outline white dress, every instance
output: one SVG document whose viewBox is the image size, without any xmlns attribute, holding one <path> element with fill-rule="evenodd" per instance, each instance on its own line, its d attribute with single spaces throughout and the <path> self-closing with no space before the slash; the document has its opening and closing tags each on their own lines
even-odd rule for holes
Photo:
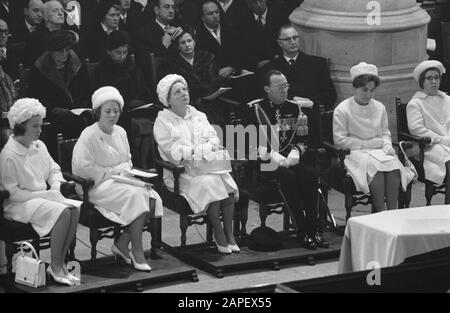
<svg viewBox="0 0 450 313">
<path fill-rule="evenodd" d="M 450 136 L 450 97 L 444 93 L 440 91 L 437 96 L 427 96 L 423 91 L 418 91 L 409 102 L 407 106 L 407 117 L 409 130 L 412 135 L 423 137 L 430 137 L 434 144 L 427 146 L 425 150 L 424 165 L 425 178 L 428 180 L 438 184 L 442 184 L 446 174 L 445 163 L 450 160 L 450 148 L 442 144 L 437 143 L 441 137 Z"/>
<path fill-rule="evenodd" d="M 122 170 L 131 169 L 132 165 L 130 151 L 127 136 L 125 131 L 121 126 L 114 125 L 112 134 L 106 134 L 99 127 L 97 122 L 84 130 L 81 134 L 73 150 L 72 169 L 74 174 L 86 179 L 93 179 L 95 183 L 94 187 L 89 191 L 89 199 L 100 213 L 108 219 L 122 225 L 128 225 L 144 213 L 149 211 L 149 198 L 156 199 L 155 216 L 163 216 L 163 211 L 162 202 L 157 192 L 145 188 L 114 181 L 110 176 L 117 174 Z"/>
<path fill-rule="evenodd" d="M 59 167 L 50 156 L 44 143 L 39 140 L 32 142 L 31 146 L 27 148 L 18 142 L 11 136 L 6 144 L 0 154 L 0 172 L 1 184 L 3 188 L 9 191 L 10 197 L 5 201 L 4 212 L 5 218 L 24 223 L 31 223 L 35 231 L 41 236 L 48 235 L 57 221 L 61 213 L 68 206 L 59 202 L 48 200 L 40 197 L 36 192 L 41 192 L 47 190 L 47 183 L 50 185 L 52 190 L 60 190 L 60 183 L 64 181 Z"/>
<path fill-rule="evenodd" d="M 369 193 L 369 185 L 378 171 L 387 172 L 400 169 L 402 187 L 404 191 L 411 179 L 407 174 L 403 166 L 396 156 L 394 159 L 381 162 L 369 153 L 385 155 L 382 149 L 363 149 L 365 143 L 371 139 L 376 138 L 382 138 L 385 144 L 392 145 L 390 132 L 388 126 L 388 121 L 386 109 L 382 103 L 373 99 L 365 106 L 359 105 L 352 97 L 343 101 L 335 108 L 333 118 L 333 136 L 334 142 L 339 148 L 352 150 L 350 155 L 346 156 L 344 163 L 355 184 L 357 191 Z"/>
<path fill-rule="evenodd" d="M 220 173 L 213 173 L 195 176 L 191 174 L 196 165 L 196 159 L 192 160 L 192 148 L 197 152 L 202 150 L 208 142 L 218 145 L 220 142 L 214 129 L 208 121 L 205 114 L 196 110 L 193 106 L 188 106 L 188 112 L 184 119 L 167 109 L 165 109 L 159 113 L 154 126 L 154 135 L 158 145 L 158 149 L 162 159 L 169 162 L 186 166 L 186 171 L 180 175 L 180 193 L 186 199 L 194 213 L 204 213 L 210 203 L 226 199 L 231 193 L 238 197 L 238 188 L 234 180 L 228 172 Z M 174 186 L 174 181 L 172 173 L 168 170 L 164 170 L 164 183 L 169 189 L 173 190 Z"/>
</svg>

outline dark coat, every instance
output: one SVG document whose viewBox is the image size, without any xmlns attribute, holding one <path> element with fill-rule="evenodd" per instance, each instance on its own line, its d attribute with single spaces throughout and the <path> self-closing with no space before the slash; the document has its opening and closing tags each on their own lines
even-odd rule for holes
<svg viewBox="0 0 450 313">
<path fill-rule="evenodd" d="M 201 98 L 210 94 L 218 89 L 220 84 L 219 81 L 218 72 L 214 56 L 212 53 L 203 50 L 197 49 L 195 53 L 193 66 L 178 54 L 172 55 L 169 60 L 169 72 L 178 74 L 184 77 L 188 84 L 191 99 L 196 103 L 201 100 Z"/>
<path fill-rule="evenodd" d="M 197 45 L 200 49 L 208 51 L 214 54 L 219 69 L 229 66 L 241 69 L 242 61 L 241 59 L 242 47 L 240 43 L 239 37 L 234 29 L 221 24 L 221 44 L 213 37 L 203 23 L 197 27 Z"/>
<path fill-rule="evenodd" d="M 218 5 L 221 15 L 221 20 L 223 24 L 236 29 L 240 29 L 243 25 L 249 18 L 250 14 L 250 10 L 246 4 L 244 0 L 234 0 L 228 9 L 226 13 L 224 11 L 221 5 L 219 3 Z"/>
<path fill-rule="evenodd" d="M 10 49 L 9 49 L 7 45 L 7 55 L 6 59 L 2 59 L 0 60 L 0 64 L 3 69 L 10 77 L 13 81 L 19 78 L 19 71 L 18 66 L 20 62 L 20 61 L 17 55 Z"/>
<path fill-rule="evenodd" d="M 95 23 L 92 27 L 88 33 L 86 39 L 88 52 L 88 56 L 91 62 L 100 62 L 98 61 L 107 56 L 106 52 L 107 50 L 108 39 L 108 35 L 103 29 L 101 23 Z"/>
<path fill-rule="evenodd" d="M 11 42 L 26 42 L 30 39 L 31 34 L 27 27 L 25 23 L 25 19 L 23 18 L 19 20 L 12 23 L 11 28 L 11 33 L 12 35 Z"/>
</svg>

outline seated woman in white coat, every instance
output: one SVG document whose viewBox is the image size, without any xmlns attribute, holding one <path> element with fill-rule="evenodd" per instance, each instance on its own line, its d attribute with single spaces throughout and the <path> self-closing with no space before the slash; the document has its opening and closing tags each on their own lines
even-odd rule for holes
<svg viewBox="0 0 450 313">
<path fill-rule="evenodd" d="M 146 188 L 120 182 L 113 179 L 112 175 L 125 175 L 132 167 L 130 148 L 125 130 L 116 124 L 123 110 L 124 100 L 117 89 L 110 86 L 97 89 L 92 96 L 93 109 L 98 122 L 84 129 L 74 148 L 72 162 L 73 173 L 85 179 L 92 179 L 95 183 L 93 187 L 89 192 L 89 198 L 99 212 L 108 219 L 121 225 L 126 226 L 119 239 L 111 246 L 112 254 L 121 256 L 127 264 L 131 264 L 136 269 L 142 271 L 151 271 L 151 267 L 147 263 L 143 252 L 142 233 L 146 218 L 149 213 L 154 211 L 156 216 L 163 216 L 162 202 L 158 194 L 153 190 L 147 190 Z M 131 241 L 131 250 L 128 249 Z"/>
<path fill-rule="evenodd" d="M 41 131 L 42 121 L 47 111 L 37 99 L 25 98 L 16 101 L 8 113 L 8 120 L 13 133 L 4 147 L 0 154 L 0 177 L 2 187 L 10 192 L 10 197 L 6 200 L 4 210 L 5 218 L 23 223 L 30 223 L 40 237 L 50 234 L 51 263 L 47 270 L 56 282 L 71 286 L 80 280 L 68 272 L 64 259 L 77 230 L 79 215 L 79 209 L 63 203 L 65 199 L 60 192 L 60 184 L 64 181 L 59 167 L 50 156 L 44 143 L 39 138 Z M 47 191 L 47 184 L 51 187 Z"/>
<path fill-rule="evenodd" d="M 420 88 L 414 95 L 407 106 L 407 116 L 409 132 L 413 135 L 431 138 L 432 144 L 426 147 L 423 166 L 424 166 L 425 179 L 440 185 L 445 183 L 446 187 L 445 204 L 450 204 L 450 175 L 448 175 L 450 166 L 450 96 L 439 90 L 442 74 L 446 72 L 443 64 L 435 60 L 429 60 L 421 63 L 414 69 L 413 76 L 418 83 Z"/>
<path fill-rule="evenodd" d="M 387 113 L 384 105 L 373 98 L 376 89 L 380 83 L 376 66 L 363 62 L 351 68 L 350 72 L 352 80 L 354 96 L 343 101 L 335 108 L 333 120 L 333 131 L 334 143 L 340 148 L 352 150 L 350 155 L 346 156 L 344 163 L 355 184 L 357 191 L 372 194 L 372 202 L 377 212 L 382 211 L 396 209 L 397 205 L 400 183 L 404 191 L 412 177 L 408 177 L 405 169 L 398 159 L 392 146 L 391 135 L 389 130 Z"/>
<path fill-rule="evenodd" d="M 192 211 L 200 214 L 206 212 L 212 227 L 217 248 L 220 253 L 231 253 L 240 251 L 235 241 L 232 230 L 232 225 L 235 203 L 238 199 L 238 187 L 228 171 L 223 171 L 199 174 L 202 165 L 206 167 L 210 159 L 208 155 L 213 155 L 215 151 L 221 152 L 220 142 L 214 129 L 207 119 L 206 115 L 189 104 L 190 100 L 188 87 L 187 83 L 183 77 L 175 74 L 169 74 L 158 83 L 157 90 L 158 96 L 165 109 L 159 113 L 154 125 L 154 134 L 161 157 L 165 160 L 175 164 L 181 164 L 186 166 L 186 171 L 180 175 L 180 193 L 188 202 Z M 174 183 L 172 174 L 165 170 L 164 175 L 164 182 L 167 187 L 173 189 Z M 223 228 L 220 219 L 221 213 L 223 218 Z"/>
</svg>

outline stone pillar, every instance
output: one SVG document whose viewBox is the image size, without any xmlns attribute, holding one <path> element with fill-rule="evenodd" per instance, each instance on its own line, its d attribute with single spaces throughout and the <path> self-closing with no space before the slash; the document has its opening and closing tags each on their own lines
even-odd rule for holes
<svg viewBox="0 0 450 313">
<path fill-rule="evenodd" d="M 330 70 L 338 95 L 338 103 L 352 95 L 352 89 L 349 70 L 352 66 L 362 61 L 377 65 L 381 80 L 381 84 L 377 91 L 375 98 L 385 104 L 388 112 L 390 129 L 394 140 L 396 139 L 396 128 L 395 97 L 401 97 L 403 101 L 408 101 L 418 88 L 412 76 L 412 71 L 417 64 L 428 58 L 426 53 L 427 25 L 430 20 L 429 15 L 413 0 L 380 0 L 376 1 L 358 0 L 305 0 L 290 16 L 290 20 L 300 32 L 302 37 L 301 48 L 305 53 L 330 58 Z"/>
</svg>

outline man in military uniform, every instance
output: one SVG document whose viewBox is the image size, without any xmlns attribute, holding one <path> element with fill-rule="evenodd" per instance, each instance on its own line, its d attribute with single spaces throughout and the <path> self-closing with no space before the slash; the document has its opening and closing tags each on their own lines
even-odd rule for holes
<svg viewBox="0 0 450 313">
<path fill-rule="evenodd" d="M 318 195 L 318 179 L 312 167 L 299 162 L 306 149 L 304 143 L 308 136 L 307 120 L 298 103 L 287 100 L 289 86 L 286 76 L 277 70 L 271 70 L 264 76 L 264 89 L 267 95 L 265 99 L 252 102 L 256 124 L 264 127 L 267 131 L 266 135 L 267 141 L 260 139 L 258 153 L 262 160 L 271 160 L 277 168 L 273 171 L 268 171 L 263 174 L 275 177 L 280 183 L 282 191 L 286 199 L 290 214 L 297 226 L 297 237 L 305 248 L 314 249 L 318 247 L 327 248 L 329 245 L 318 229 L 317 199 Z M 299 203 L 303 202 L 303 208 Z"/>
</svg>

